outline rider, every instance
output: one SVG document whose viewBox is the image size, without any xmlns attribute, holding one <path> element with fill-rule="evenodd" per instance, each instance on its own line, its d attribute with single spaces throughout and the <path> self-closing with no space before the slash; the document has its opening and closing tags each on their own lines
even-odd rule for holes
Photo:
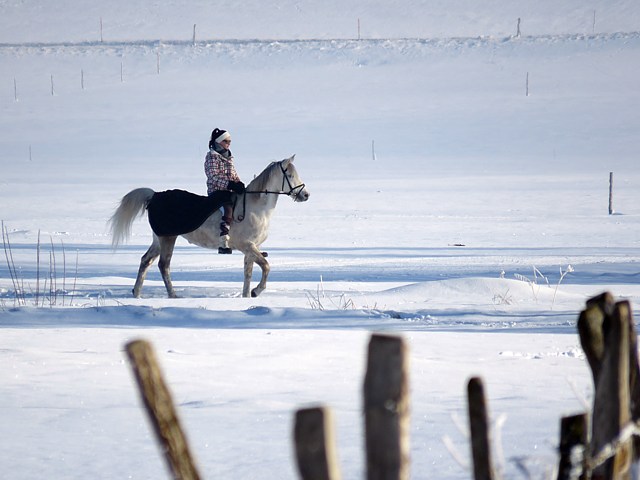
<svg viewBox="0 0 640 480">
<path fill-rule="evenodd" d="M 231 143 L 231 135 L 226 131 L 221 129 L 215 128 L 212 132 L 209 144 L 209 151 L 206 155 L 205 159 L 204 168 L 207 178 L 207 194 L 211 196 L 214 192 L 222 190 L 228 190 L 238 193 L 244 193 L 245 189 L 245 185 L 240 179 L 235 169 L 233 156 L 229 148 Z M 223 204 L 223 213 L 220 225 L 220 240 L 218 254 L 231 254 L 232 250 L 229 246 L 229 231 L 233 218 L 233 202 Z"/>
</svg>

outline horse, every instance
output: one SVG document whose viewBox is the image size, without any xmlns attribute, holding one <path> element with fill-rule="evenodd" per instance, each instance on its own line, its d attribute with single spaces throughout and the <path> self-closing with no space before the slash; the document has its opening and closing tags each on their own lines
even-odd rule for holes
<svg viewBox="0 0 640 480">
<path fill-rule="evenodd" d="M 306 202 L 309 198 L 310 194 L 300 177 L 293 163 L 295 155 L 289 158 L 270 164 L 247 185 L 245 192 L 236 196 L 236 207 L 234 211 L 234 220 L 231 225 L 229 246 L 233 249 L 241 251 L 244 255 L 244 272 L 243 297 L 256 297 L 265 290 L 270 266 L 259 247 L 267 239 L 270 220 L 280 195 L 286 195 L 296 202 Z M 136 188 L 125 195 L 109 221 L 112 237 L 112 245 L 114 249 L 129 237 L 133 221 L 143 214 L 156 192 L 149 188 Z M 170 264 L 174 248 L 178 235 L 157 235 L 154 231 L 152 243 L 142 258 L 132 293 L 135 298 L 140 298 L 142 286 L 148 269 L 159 256 L 158 264 L 169 298 L 177 298 L 170 276 Z M 196 230 L 181 234 L 189 243 L 210 249 L 217 249 L 219 244 L 220 225 L 222 213 L 218 207 Z M 261 267 L 261 279 L 257 286 L 251 291 L 251 281 L 254 263 Z"/>
</svg>

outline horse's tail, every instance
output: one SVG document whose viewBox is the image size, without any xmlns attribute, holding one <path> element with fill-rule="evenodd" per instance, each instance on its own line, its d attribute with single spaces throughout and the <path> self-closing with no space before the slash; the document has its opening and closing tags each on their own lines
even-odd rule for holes
<svg viewBox="0 0 640 480">
<path fill-rule="evenodd" d="M 110 228 L 112 236 L 112 246 L 115 250 L 119 244 L 129 238 L 133 221 L 139 216 L 143 214 L 149 202 L 155 193 L 151 188 L 138 188 L 131 191 L 124 196 L 116 210 L 109 221 Z"/>
</svg>

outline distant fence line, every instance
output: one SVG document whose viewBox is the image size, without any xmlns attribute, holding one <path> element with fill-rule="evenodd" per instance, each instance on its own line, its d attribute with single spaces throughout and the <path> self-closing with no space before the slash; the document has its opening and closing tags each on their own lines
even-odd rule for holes
<svg viewBox="0 0 640 480">
<path fill-rule="evenodd" d="M 151 47 L 174 46 L 192 46 L 209 47 L 219 45 L 229 45 L 233 46 L 250 44 L 261 45 L 323 45 L 327 43 L 340 47 L 351 44 L 356 45 L 371 45 L 388 44 L 393 42 L 412 43 L 423 45 L 445 46 L 449 45 L 454 46 L 471 42 L 475 45 L 481 44 L 490 45 L 495 43 L 503 44 L 505 40 L 512 40 L 518 44 L 537 43 L 542 40 L 547 40 L 557 42 L 570 42 L 590 40 L 610 41 L 615 40 L 634 40 L 640 38 L 640 31 L 631 31 L 627 32 L 599 33 L 577 33 L 555 34 L 490 36 L 428 37 L 389 37 L 347 38 L 341 37 L 309 38 L 213 38 L 196 40 L 182 39 L 141 39 L 101 41 L 97 40 L 42 42 L 0 42 L 0 49 L 30 48 L 34 49 L 51 48 L 65 48 L 82 47 L 89 48 L 112 47 Z"/>
<path fill-rule="evenodd" d="M 256 47 L 263 49 L 265 54 L 284 53 L 288 51 L 299 51 L 301 47 L 318 51 L 325 55 L 334 50 L 345 52 L 353 51 L 357 55 L 367 54 L 362 48 L 383 48 L 386 53 L 393 52 L 395 46 L 399 52 L 406 55 L 407 49 L 429 47 L 441 49 L 457 49 L 465 45 L 474 48 L 491 45 L 503 45 L 506 40 L 525 45 L 529 43 L 536 44 L 545 39 L 555 42 L 582 42 L 588 40 L 617 40 L 628 41 L 640 39 L 640 32 L 632 32 L 522 36 L 518 33 L 507 37 L 494 37 L 490 36 L 437 38 L 422 37 L 404 38 L 382 38 L 272 39 L 195 39 L 195 28 L 192 40 L 166 39 L 142 39 L 136 40 L 41 42 L 0 43 L 0 51 L 26 50 L 30 53 L 58 53 L 74 49 L 107 50 L 110 55 L 120 57 L 119 75 L 120 83 L 125 82 L 125 56 L 132 50 L 144 49 L 143 53 L 153 55 L 155 59 L 154 66 L 149 68 L 148 73 L 154 72 L 160 75 L 160 65 L 163 48 L 187 48 L 193 53 L 205 55 L 225 55 L 239 46 Z M 7 71 L 11 76 L 14 103 L 20 100 L 20 84 L 18 76 Z M 78 74 L 78 84 L 81 90 L 86 90 L 86 69 L 80 68 Z M 49 73 L 48 86 L 51 96 L 58 95 L 54 83 L 54 73 Z M 525 97 L 530 95 L 529 71 L 525 73 Z"/>
</svg>

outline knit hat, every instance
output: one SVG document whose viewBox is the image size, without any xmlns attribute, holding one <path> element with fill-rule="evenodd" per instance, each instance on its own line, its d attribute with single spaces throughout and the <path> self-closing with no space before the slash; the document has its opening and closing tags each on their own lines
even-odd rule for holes
<svg viewBox="0 0 640 480">
<path fill-rule="evenodd" d="M 209 149 L 214 148 L 214 143 L 219 143 L 226 139 L 230 139 L 231 135 L 226 131 L 221 129 L 216 128 L 212 131 L 211 138 L 209 144 Z"/>
</svg>

